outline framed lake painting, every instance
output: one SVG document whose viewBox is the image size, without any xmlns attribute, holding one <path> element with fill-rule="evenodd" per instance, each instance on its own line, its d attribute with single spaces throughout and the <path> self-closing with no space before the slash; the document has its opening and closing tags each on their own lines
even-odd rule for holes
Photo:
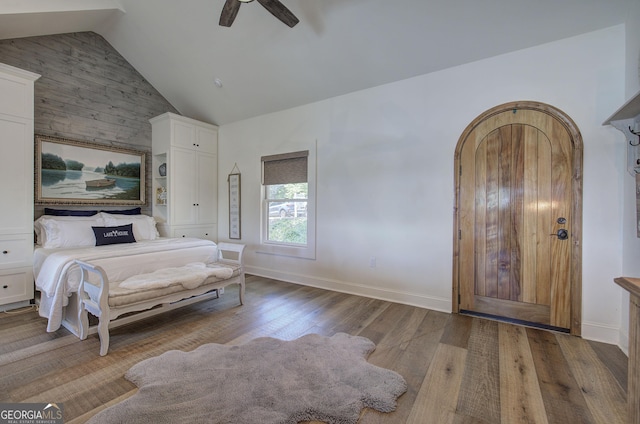
<svg viewBox="0 0 640 424">
<path fill-rule="evenodd" d="M 75 141 L 48 136 L 36 135 L 35 174 L 35 204 L 134 205 L 145 205 L 145 152 L 85 142 Z"/>
</svg>

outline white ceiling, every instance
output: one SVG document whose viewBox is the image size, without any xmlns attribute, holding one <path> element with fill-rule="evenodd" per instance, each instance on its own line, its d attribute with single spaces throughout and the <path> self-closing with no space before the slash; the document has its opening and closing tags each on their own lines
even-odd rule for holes
<svg viewBox="0 0 640 424">
<path fill-rule="evenodd" d="M 231 28 L 219 27 L 218 20 L 225 0 L 3 0 L 0 4 L 0 39 L 80 31 L 94 31 L 101 35 L 117 50 L 184 115 L 220 125 L 451 67 L 622 23 L 628 6 L 637 0 L 281 0 L 301 21 L 292 29 L 281 23 L 257 2 L 243 4 Z M 214 84 L 216 77 L 222 81 L 221 89 Z"/>
</svg>

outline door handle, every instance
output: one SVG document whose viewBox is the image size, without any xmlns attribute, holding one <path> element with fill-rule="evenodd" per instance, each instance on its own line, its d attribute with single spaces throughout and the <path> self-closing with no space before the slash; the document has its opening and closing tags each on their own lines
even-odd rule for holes
<svg viewBox="0 0 640 424">
<path fill-rule="evenodd" d="M 556 237 L 560 240 L 567 240 L 568 238 L 568 231 L 565 229 L 560 229 L 554 234 L 549 234 L 552 236 L 558 236 Z"/>
</svg>

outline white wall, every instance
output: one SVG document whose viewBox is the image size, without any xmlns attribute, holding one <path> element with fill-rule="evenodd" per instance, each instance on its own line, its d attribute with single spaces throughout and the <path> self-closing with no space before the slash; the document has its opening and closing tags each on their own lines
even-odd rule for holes
<svg viewBox="0 0 640 424">
<path fill-rule="evenodd" d="M 622 276 L 640 277 L 640 238 L 637 237 L 636 192 L 635 178 L 626 172 L 623 177 L 624 199 L 623 234 L 623 265 Z M 626 87 L 625 101 L 640 91 L 640 27 L 638 23 L 640 19 L 640 3 L 636 0 L 629 0 L 629 12 L 627 16 L 626 31 L 626 71 L 625 75 Z M 624 351 L 628 351 L 629 303 L 629 295 L 627 291 L 621 289 L 621 316 L 620 345 Z M 622 133 L 618 133 L 617 137 L 619 144 L 626 145 L 627 141 Z"/>
<path fill-rule="evenodd" d="M 588 34 L 445 70 L 288 110 L 222 126 L 219 140 L 220 193 L 227 193 L 226 177 L 236 162 L 242 173 L 242 241 L 248 245 L 247 262 L 249 272 L 331 289 L 397 301 L 443 311 L 451 311 L 454 180 L 453 171 L 454 149 L 464 128 L 483 111 L 502 103 L 520 100 L 536 100 L 556 106 L 573 118 L 584 137 L 583 337 L 618 343 L 620 323 L 620 293 L 611 280 L 622 272 L 622 211 L 624 159 L 616 130 L 600 125 L 624 100 L 624 24 Z M 284 143 L 317 141 L 317 260 L 304 260 L 255 253 L 259 242 L 260 178 L 260 156 L 278 151 Z M 221 218 L 219 240 L 228 239 L 228 223 Z M 228 198 L 221 195 L 219 217 L 227 216 Z M 370 257 L 377 258 L 377 268 L 370 268 Z"/>
</svg>

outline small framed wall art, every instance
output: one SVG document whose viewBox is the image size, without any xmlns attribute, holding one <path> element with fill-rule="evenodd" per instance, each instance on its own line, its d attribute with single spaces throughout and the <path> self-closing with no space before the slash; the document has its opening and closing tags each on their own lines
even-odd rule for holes
<svg viewBox="0 0 640 424">
<path fill-rule="evenodd" d="M 228 178 L 229 194 L 229 239 L 241 239 L 241 176 L 239 172 L 229 174 Z"/>
</svg>

